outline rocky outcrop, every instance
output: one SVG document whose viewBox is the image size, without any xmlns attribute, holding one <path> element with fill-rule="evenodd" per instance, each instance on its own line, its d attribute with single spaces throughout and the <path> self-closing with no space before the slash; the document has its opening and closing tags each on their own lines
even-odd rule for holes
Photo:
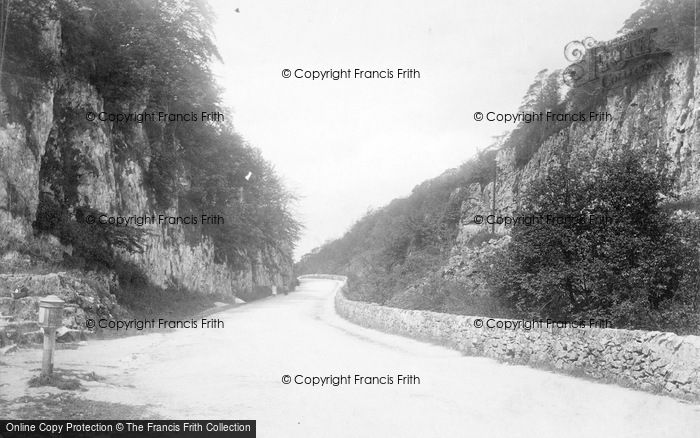
<svg viewBox="0 0 700 438">
<path fill-rule="evenodd" d="M 114 216 L 138 216 L 162 213 L 172 216 L 178 216 L 177 199 L 168 211 L 158 211 L 152 191 L 147 184 L 146 172 L 149 165 L 151 145 L 143 125 L 135 123 L 125 132 L 117 132 L 111 122 L 89 121 L 88 113 L 98 114 L 104 110 L 104 101 L 93 85 L 66 72 L 50 80 L 5 76 L 5 93 L 0 92 L 0 111 L 6 116 L 0 126 L 0 251 L 26 246 L 33 238 L 32 223 L 36 220 L 41 198 L 54 196 L 56 179 L 75 178 L 75 207 L 88 206 Z M 273 250 L 236 271 L 215 259 L 213 242 L 184 225 L 146 227 L 143 254 L 123 254 L 139 265 L 154 284 L 164 287 L 175 284 L 205 294 L 235 295 L 252 290 L 257 284 L 285 288 L 291 279 L 291 262 Z M 53 22 L 44 32 L 43 41 L 49 55 L 60 56 L 61 44 L 60 26 Z M 54 240 L 54 249 L 42 248 L 52 253 L 72 255 L 72 248 L 61 246 Z M 124 112 L 141 112 L 146 105 L 136 101 Z M 274 267 L 261 260 L 273 260 L 278 262 Z M 139 151 L 138 156 L 127 151 Z"/>
<path fill-rule="evenodd" d="M 700 106 L 696 96 L 700 93 L 700 70 L 696 67 L 700 56 L 696 54 L 675 55 L 661 62 L 648 76 L 632 81 L 625 85 L 605 92 L 600 105 L 589 110 L 611 114 L 611 120 L 574 122 L 542 143 L 537 151 L 522 168 L 516 167 L 513 149 L 502 148 L 497 155 L 498 176 L 496 182 L 496 214 L 507 215 L 515 211 L 529 183 L 545 175 L 551 166 L 560 163 L 564 154 L 582 163 L 587 163 L 596 158 L 604 159 L 628 146 L 635 150 L 651 151 L 671 158 L 663 170 L 676 178 L 676 190 L 681 197 L 696 198 L 700 195 Z M 487 225 L 474 225 L 474 215 L 489 215 L 492 210 L 493 181 L 482 187 L 478 183 L 467 186 L 468 194 L 463 202 L 458 245 L 462 245 L 472 236 Z M 496 225 L 496 232 L 503 234 L 508 232 L 506 225 Z M 579 112 L 574 108 L 568 108 L 573 112 Z"/>
<path fill-rule="evenodd" d="M 56 68 L 44 77 L 25 76 L 3 71 L 0 95 L 0 345 L 41 343 L 42 335 L 37 323 L 38 303 L 45 295 L 57 295 L 66 302 L 63 324 L 58 335 L 59 343 L 83 340 L 88 319 L 127 319 L 135 309 L 125 309 L 117 301 L 133 293 L 129 284 L 122 284 L 115 273 L 81 270 L 90 261 L 81 258 L 64 236 L 62 245 L 60 227 L 50 228 L 56 216 L 65 222 L 79 219 L 77 212 L 87 208 L 114 217 L 163 215 L 181 217 L 177 186 L 165 202 L 157 196 L 148 176 L 154 149 L 178 149 L 177 138 L 154 138 L 140 122 L 119 126 L 114 123 L 95 120 L 91 117 L 105 111 L 105 102 L 98 89 L 83 76 L 74 73 L 61 58 L 64 53 L 59 22 L 48 20 L 41 36 L 41 54 Z M 215 244 L 196 225 L 143 225 L 142 252 L 119 254 L 126 283 L 133 277 L 140 287 L 144 274 L 151 286 L 189 291 L 231 302 L 253 299 L 270 293 L 274 286 L 283 291 L 292 281 L 292 264 L 288 256 L 273 248 L 251 256 L 249 263 L 240 262 L 235 269 L 215 256 Z M 129 103 L 117 110 L 126 113 L 142 113 L 149 96 L 133 96 Z M 187 188 L 189 181 L 181 166 L 176 169 L 175 183 Z M 60 215 L 45 214 L 55 204 L 60 206 Z M 75 218 L 65 220 L 66 211 Z M 38 229 L 51 233 L 36 234 Z M 209 214 L 224 214 L 220 212 L 201 212 Z"/>
<path fill-rule="evenodd" d="M 87 320 L 104 318 L 111 319 L 128 317 L 128 312 L 117 303 L 117 299 L 110 291 L 110 277 L 104 274 L 88 273 L 74 271 L 43 274 L 0 274 L 0 315 L 5 315 L 0 321 L 0 346 L 10 343 L 19 344 L 42 342 L 42 333 L 37 322 L 40 299 L 48 295 L 55 295 L 65 301 L 64 313 L 59 341 L 84 339 Z"/>
<path fill-rule="evenodd" d="M 469 355 L 484 356 L 511 363 L 523 364 L 569 374 L 588 377 L 685 399 L 700 400 L 700 336 L 680 336 L 670 333 L 590 327 L 591 320 L 583 322 L 587 327 L 562 327 L 547 322 L 508 320 L 401 309 L 348 300 L 344 295 L 345 281 L 341 281 L 335 300 L 336 311 L 343 317 L 362 326 L 445 345 Z M 336 279 L 335 276 L 304 276 L 308 278 L 323 278 Z"/>
<path fill-rule="evenodd" d="M 511 148 L 501 148 L 496 157 L 498 171 L 495 184 L 491 182 L 483 186 L 477 183 L 456 189 L 453 195 L 462 197 L 459 231 L 447 262 L 441 270 L 445 278 L 457 280 L 466 289 L 476 296 L 487 294 L 484 275 L 478 270 L 484 255 L 492 252 L 507 243 L 510 226 L 505 224 L 495 224 L 495 233 L 503 237 L 480 245 L 473 245 L 469 243 L 477 234 L 491 232 L 491 225 L 474 223 L 474 217 L 479 214 L 484 218 L 493 213 L 501 217 L 512 216 L 518 209 L 523 195 L 531 182 L 544 176 L 551 167 L 561 163 L 564 156 L 580 164 L 606 158 L 626 147 L 636 150 L 650 151 L 660 157 L 664 155 L 670 159 L 660 170 L 675 177 L 676 185 L 675 190 L 682 199 L 700 199 L 700 104 L 696 97 L 700 89 L 700 72 L 697 66 L 700 56 L 687 54 L 671 57 L 661 62 L 651 74 L 621 87 L 607 91 L 599 106 L 590 110 L 610 114 L 613 120 L 576 122 L 544 141 L 526 164 L 521 168 L 515 165 L 515 151 Z M 677 220 L 688 220 L 688 212 L 679 212 Z M 494 185 L 496 189 L 496 209 L 492 209 Z"/>
</svg>

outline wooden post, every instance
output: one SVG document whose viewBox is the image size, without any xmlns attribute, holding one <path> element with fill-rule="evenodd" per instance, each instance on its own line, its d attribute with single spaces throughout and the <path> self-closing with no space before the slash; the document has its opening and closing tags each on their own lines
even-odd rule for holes
<svg viewBox="0 0 700 438">
<path fill-rule="evenodd" d="M 42 369 L 41 373 L 42 377 L 47 377 L 51 375 L 53 371 L 53 363 L 56 335 L 57 328 L 61 326 L 62 322 L 63 309 L 64 301 L 54 295 L 50 295 L 39 301 L 39 324 L 43 331 L 43 346 Z"/>
<path fill-rule="evenodd" d="M 43 350 L 42 367 L 41 376 L 46 377 L 51 376 L 53 369 L 53 361 L 55 346 L 55 341 L 56 329 L 52 327 L 48 327 L 43 329 Z"/>
</svg>

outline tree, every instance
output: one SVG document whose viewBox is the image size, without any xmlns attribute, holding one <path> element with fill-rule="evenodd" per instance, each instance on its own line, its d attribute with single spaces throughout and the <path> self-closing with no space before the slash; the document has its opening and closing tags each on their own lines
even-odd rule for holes
<svg viewBox="0 0 700 438">
<path fill-rule="evenodd" d="M 511 147 L 515 149 L 515 162 L 518 167 L 522 167 L 528 163 L 530 159 L 547 138 L 568 124 L 552 121 L 544 122 L 522 122 L 516 127 L 506 141 L 506 147 Z M 549 73 L 546 69 L 537 73 L 534 81 L 523 98 L 519 111 L 527 113 L 541 114 L 545 118 L 548 111 L 557 113 L 563 106 L 559 90 L 560 86 L 559 81 L 560 75 L 558 71 Z"/>
<path fill-rule="evenodd" d="M 657 28 L 658 31 L 654 38 L 659 47 L 663 49 L 678 51 L 687 51 L 695 49 L 697 34 L 698 19 L 695 0 L 644 0 L 640 8 L 626 20 L 620 32 L 625 33 L 641 29 Z"/>
<path fill-rule="evenodd" d="M 628 150 L 609 160 L 599 162 L 589 174 L 580 167 L 560 166 L 550 170 L 547 176 L 534 183 L 526 193 L 523 211 L 517 215 L 534 215 L 552 219 L 531 226 L 520 224 L 513 228 L 511 242 L 502 261 L 491 260 L 491 284 L 504 305 L 520 316 L 571 319 L 607 318 L 616 326 L 650 329 L 660 329 L 674 323 L 663 318 L 664 308 L 681 293 L 684 278 L 692 273 L 682 267 L 692 256 L 693 246 L 686 244 L 672 230 L 674 225 L 660 205 L 659 194 L 671 195 L 671 182 L 648 170 L 639 154 Z"/>
<path fill-rule="evenodd" d="M 224 217 L 224 224 L 185 230 L 187 236 L 198 242 L 203 237 L 213 240 L 217 261 L 242 269 L 261 258 L 270 269 L 291 263 L 291 253 L 302 226 L 290 212 L 295 197 L 286 190 L 272 165 L 265 161 L 259 150 L 244 142 L 233 129 L 229 119 L 225 123 L 195 122 L 147 121 L 143 123 L 101 124 L 85 122 L 85 111 L 97 112 L 98 108 L 69 108 L 71 99 L 61 99 L 71 83 L 93 86 L 103 100 L 105 113 L 143 113 L 199 114 L 205 111 L 222 111 L 220 92 L 209 65 L 220 58 L 212 35 L 212 14 L 204 0 L 58 0 L 51 2 L 27 0 L 14 3 L 10 16 L 7 66 L 13 78 L 34 75 L 41 79 L 54 78 L 56 110 L 53 129 L 42 158 L 42 186 L 49 188 L 50 196 L 43 196 L 38 209 L 44 215 L 34 225 L 38 231 L 59 235 L 64 242 L 91 251 L 91 241 L 102 265 L 112 265 L 114 249 L 136 250 L 140 234 L 131 229 L 115 235 L 108 227 L 86 227 L 80 220 L 80 212 L 92 211 L 89 201 L 78 195 L 82 175 L 100 172 L 81 155 L 84 148 L 76 147 L 77 137 L 98 129 L 115 145 L 115 161 L 133 160 L 142 166 L 152 206 L 161 211 L 176 207 L 180 215 L 219 215 Z M 61 48 L 58 59 L 49 59 L 52 69 L 48 69 L 41 43 L 50 25 L 60 30 Z M 23 85 L 7 87 L 8 80 L 2 80 L 8 96 L 30 107 L 31 97 Z M 28 114 L 30 110 L 13 108 L 13 113 Z M 21 37 L 16 36 L 18 31 L 27 32 Z"/>
</svg>

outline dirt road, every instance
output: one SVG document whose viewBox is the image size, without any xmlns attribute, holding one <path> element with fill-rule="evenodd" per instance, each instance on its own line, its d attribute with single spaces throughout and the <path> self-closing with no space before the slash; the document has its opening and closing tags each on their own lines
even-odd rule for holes
<svg viewBox="0 0 700 438">
<path fill-rule="evenodd" d="M 664 397 L 518 366 L 501 364 L 489 359 L 468 357 L 448 349 L 358 327 L 338 317 L 333 310 L 333 280 L 305 281 L 299 290 L 287 296 L 273 297 L 208 317 L 221 320 L 208 328 L 187 328 L 107 341 L 94 341 L 79 350 L 63 350 L 56 352 L 56 367 L 80 378 L 87 391 L 76 394 L 94 405 L 126 407 L 114 416 L 138 412 L 144 417 L 182 419 L 257 419 L 259 437 L 355 437 L 359 436 L 416 437 L 549 437 L 700 437 L 700 407 Z M 24 412 L 21 401 L 62 392 L 51 387 L 27 388 L 26 382 L 40 366 L 40 350 L 28 350 L 0 359 L 5 363 L 0 368 L 0 417 L 15 418 Z M 290 384 L 282 383 L 286 375 L 292 379 Z"/>
</svg>

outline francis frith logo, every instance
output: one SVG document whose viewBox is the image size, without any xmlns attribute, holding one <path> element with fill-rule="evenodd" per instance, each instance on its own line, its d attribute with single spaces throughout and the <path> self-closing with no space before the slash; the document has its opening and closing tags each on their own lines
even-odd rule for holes
<svg viewBox="0 0 700 438">
<path fill-rule="evenodd" d="M 657 58 L 670 53 L 668 51 L 658 48 L 653 37 L 657 30 L 655 27 L 631 32 L 607 42 L 600 42 L 591 37 L 569 42 L 565 47 L 564 52 L 566 59 L 572 63 L 563 72 L 563 79 L 566 84 L 572 87 L 578 87 L 588 84 L 597 84 L 603 88 L 611 88 L 622 83 L 629 79 L 646 75 L 655 67 Z"/>
</svg>

